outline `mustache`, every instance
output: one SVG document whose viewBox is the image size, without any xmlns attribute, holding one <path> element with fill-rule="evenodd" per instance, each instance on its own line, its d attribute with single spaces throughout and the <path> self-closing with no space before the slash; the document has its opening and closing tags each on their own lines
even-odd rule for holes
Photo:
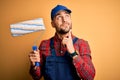
<svg viewBox="0 0 120 80">
<path fill-rule="evenodd" d="M 62 23 L 62 25 L 65 24 L 69 24 L 69 22 L 66 22 Z"/>
<path fill-rule="evenodd" d="M 68 25 L 69 27 L 70 23 L 66 22 L 62 23 L 61 26 L 63 26 Z"/>
</svg>

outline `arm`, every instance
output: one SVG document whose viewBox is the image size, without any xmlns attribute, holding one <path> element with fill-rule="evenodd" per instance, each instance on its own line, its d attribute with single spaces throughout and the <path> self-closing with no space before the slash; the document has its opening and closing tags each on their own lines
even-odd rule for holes
<svg viewBox="0 0 120 80">
<path fill-rule="evenodd" d="M 79 42 L 79 49 L 78 56 L 75 56 L 75 58 L 73 58 L 73 63 L 79 75 L 82 79 L 89 80 L 93 80 L 95 75 L 95 69 L 92 62 L 91 57 L 92 59 L 90 49 L 88 43 L 86 41 L 82 40 L 83 41 Z"/>
<path fill-rule="evenodd" d="M 67 50 L 71 55 L 74 51 L 75 53 L 75 50 L 78 50 L 78 55 L 74 56 L 73 59 L 73 63 L 80 77 L 85 80 L 93 80 L 95 75 L 95 69 L 92 62 L 91 57 L 92 59 L 90 49 L 88 43 L 85 41 L 81 39 L 79 39 L 76 43 L 76 45 L 73 45 L 73 41 L 71 35 L 71 29 L 68 34 L 68 37 L 64 37 L 62 41 L 62 42 L 65 46 L 66 44 Z M 79 50 L 78 48 L 79 46 Z"/>
<path fill-rule="evenodd" d="M 39 55 L 40 66 L 35 66 L 35 62 L 37 61 L 31 60 L 30 73 L 33 79 L 35 80 L 39 80 L 42 76 L 42 71 L 41 73 L 42 68 L 41 70 L 43 62 L 42 54 L 42 50 L 40 50 L 40 49 L 42 45 L 42 42 L 39 48 L 40 52 L 39 53 L 40 57 Z M 34 57 L 33 59 L 35 59 Z"/>
<path fill-rule="evenodd" d="M 41 71 L 40 67 L 38 67 L 31 65 L 30 69 L 30 73 L 33 79 L 35 80 L 39 80 L 41 78 L 41 74 L 40 69 Z"/>
</svg>

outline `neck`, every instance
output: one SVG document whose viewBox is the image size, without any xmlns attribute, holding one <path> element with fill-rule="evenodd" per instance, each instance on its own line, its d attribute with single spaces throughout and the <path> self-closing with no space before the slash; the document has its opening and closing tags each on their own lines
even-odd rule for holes
<svg viewBox="0 0 120 80">
<path fill-rule="evenodd" d="M 64 34 L 61 34 L 57 33 L 58 37 L 62 40 L 64 37 L 68 37 L 68 33 Z"/>
</svg>

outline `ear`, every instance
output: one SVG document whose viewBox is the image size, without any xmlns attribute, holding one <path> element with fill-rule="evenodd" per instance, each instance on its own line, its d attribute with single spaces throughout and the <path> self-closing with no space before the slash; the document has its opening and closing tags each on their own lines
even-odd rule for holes
<svg viewBox="0 0 120 80">
<path fill-rule="evenodd" d="M 51 21 L 51 24 L 54 29 L 55 27 L 55 25 L 53 21 Z"/>
</svg>

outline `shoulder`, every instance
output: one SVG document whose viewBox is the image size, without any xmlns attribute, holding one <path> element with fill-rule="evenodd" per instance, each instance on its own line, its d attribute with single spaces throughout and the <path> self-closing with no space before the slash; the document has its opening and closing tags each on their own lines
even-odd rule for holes
<svg viewBox="0 0 120 80">
<path fill-rule="evenodd" d="M 74 38 L 78 38 L 77 39 L 76 43 L 80 45 L 87 44 L 88 44 L 88 41 L 84 39 L 76 37 Z"/>
<path fill-rule="evenodd" d="M 44 40 L 41 41 L 39 48 L 41 50 L 46 50 L 46 48 L 49 48 L 50 42 L 50 40 L 51 38 Z"/>
<path fill-rule="evenodd" d="M 88 44 L 88 41 L 84 39 L 78 39 L 78 42 L 81 44 L 79 45 Z"/>
<path fill-rule="evenodd" d="M 91 53 L 90 47 L 88 41 L 84 39 L 78 38 L 78 39 L 75 44 L 77 48 L 78 46 L 80 53 Z"/>
</svg>

